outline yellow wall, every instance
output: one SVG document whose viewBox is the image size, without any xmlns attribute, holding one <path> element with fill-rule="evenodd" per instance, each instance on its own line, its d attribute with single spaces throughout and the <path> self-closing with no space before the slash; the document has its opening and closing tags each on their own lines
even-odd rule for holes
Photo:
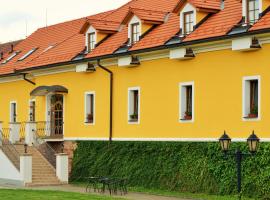
<svg viewBox="0 0 270 200">
<path fill-rule="evenodd" d="M 209 13 L 205 12 L 203 12 L 197 11 L 196 14 L 196 20 L 197 24 L 206 17 Z"/>
<path fill-rule="evenodd" d="M 253 52 L 237 52 L 229 50 L 222 50 L 198 54 L 195 59 L 182 61 L 178 60 L 171 60 L 167 58 L 142 62 L 138 68 L 109 67 L 114 73 L 114 112 L 113 137 L 126 138 L 218 138 L 225 128 L 231 137 L 246 138 L 254 129 L 261 138 L 270 138 L 269 124 L 270 118 L 270 91 L 270 78 L 268 56 L 270 49 L 270 45 L 264 45 L 261 50 Z M 108 137 L 109 133 L 109 77 L 107 73 L 99 69 L 93 73 L 79 73 L 71 72 L 45 76 L 36 77 L 36 86 L 31 85 L 24 81 L 5 83 L 0 83 L 0 120 L 9 122 L 9 102 L 15 99 L 18 103 L 18 121 L 27 121 L 29 94 L 31 90 L 40 85 L 62 85 L 68 88 L 69 92 L 65 97 L 65 137 L 87 137 L 91 138 Z M 242 77 L 254 75 L 261 75 L 261 120 L 254 122 L 242 121 Z M 179 82 L 194 81 L 195 93 L 195 123 L 179 123 Z M 130 125 L 127 121 L 127 99 L 128 87 L 141 87 L 140 118 L 140 125 Z M 96 115 L 95 126 L 84 125 L 84 95 L 85 91 L 96 91 Z M 44 120 L 45 114 L 45 97 L 37 97 L 37 104 L 38 113 L 37 120 Z"/>
<path fill-rule="evenodd" d="M 270 1 L 268 0 L 262 0 L 262 11 L 263 11 L 269 7 L 270 5 Z"/>
<path fill-rule="evenodd" d="M 143 34 L 149 30 L 151 28 L 152 28 L 153 25 L 151 24 L 142 23 L 142 28 L 141 26 L 142 31 L 142 35 Z"/>
<path fill-rule="evenodd" d="M 97 43 L 98 43 L 104 39 L 104 38 L 108 36 L 109 35 L 104 33 L 98 32 L 97 33 Z"/>
</svg>

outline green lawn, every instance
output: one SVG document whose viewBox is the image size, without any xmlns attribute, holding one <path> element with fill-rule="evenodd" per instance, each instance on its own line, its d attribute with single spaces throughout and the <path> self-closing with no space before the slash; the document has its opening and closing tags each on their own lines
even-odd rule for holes
<svg viewBox="0 0 270 200">
<path fill-rule="evenodd" d="M 160 190 L 154 189 L 150 190 L 152 189 L 139 188 L 138 187 L 134 188 L 129 188 L 129 191 L 134 192 L 138 192 L 148 194 L 156 195 L 167 196 L 192 199 L 201 200 L 238 200 L 238 196 L 222 196 L 203 194 L 189 193 L 185 193 L 170 191 Z M 242 197 L 242 200 L 254 200 L 256 199 L 250 198 Z"/>
<path fill-rule="evenodd" d="M 48 191 L 27 190 L 16 190 L 0 189 L 0 199 L 3 200 L 119 200 L 122 198 L 115 198 L 104 196 L 85 194 L 74 193 L 68 192 Z"/>
</svg>

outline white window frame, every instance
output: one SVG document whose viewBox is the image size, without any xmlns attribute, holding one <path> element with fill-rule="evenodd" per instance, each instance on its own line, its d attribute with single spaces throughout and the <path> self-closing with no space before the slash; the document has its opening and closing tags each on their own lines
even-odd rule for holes
<svg viewBox="0 0 270 200">
<path fill-rule="evenodd" d="M 10 112 L 9 110 L 10 114 L 10 122 L 13 123 L 16 123 L 18 119 L 17 120 L 18 112 L 18 106 L 17 101 L 10 101 Z M 15 114 L 16 116 L 16 121 L 14 122 L 13 119 L 14 119 L 12 105 L 13 104 L 17 105 L 16 106 Z"/>
<path fill-rule="evenodd" d="M 242 120 L 245 121 L 257 121 L 261 120 L 261 78 L 258 74 L 257 76 L 247 76 L 243 77 L 242 82 Z M 249 111 L 250 103 L 250 89 L 247 84 L 250 80 L 251 82 L 253 80 L 258 80 L 258 117 L 256 118 L 247 118 L 248 113 L 249 115 L 250 109 Z"/>
<path fill-rule="evenodd" d="M 96 95 L 95 91 L 87 91 L 89 92 L 85 92 L 84 97 L 84 124 L 87 125 L 95 125 L 96 109 L 96 105 L 95 107 L 96 101 Z M 93 118 L 93 122 L 91 123 L 87 122 L 86 117 L 88 112 L 87 111 L 88 106 L 89 106 L 91 105 L 87 105 L 88 101 L 88 97 L 89 95 L 93 95 L 93 112 L 94 110 Z"/>
<path fill-rule="evenodd" d="M 128 113 L 127 118 L 128 124 L 140 124 L 140 106 L 141 96 L 141 92 L 140 87 L 129 87 L 128 90 L 128 103 L 127 108 L 128 110 L 127 115 Z M 129 120 L 132 120 L 130 119 L 130 115 L 134 113 L 131 113 L 130 105 L 131 103 L 131 98 L 130 98 L 131 96 L 130 95 L 132 91 L 135 91 L 133 90 L 138 90 L 138 120 L 134 122 Z"/>
<path fill-rule="evenodd" d="M 192 82 L 183 82 L 179 83 L 179 122 L 182 123 L 193 123 L 195 120 L 195 101 L 194 103 L 195 98 L 195 94 L 194 81 L 190 81 Z M 185 113 L 186 111 L 186 87 L 188 86 L 192 86 L 192 119 L 190 120 L 184 120 Z"/>
<path fill-rule="evenodd" d="M 197 14 L 196 8 L 191 5 L 192 4 L 187 3 L 181 11 L 180 14 L 180 28 L 182 31 L 182 36 L 186 35 L 184 33 L 184 13 L 191 12 L 193 12 L 193 17 L 194 17 L 193 21 L 193 25 L 194 27 L 197 23 L 196 12 Z"/>
<path fill-rule="evenodd" d="M 139 23 L 139 35 L 141 38 L 142 32 L 142 23 L 140 19 L 135 15 L 131 18 L 131 19 L 128 25 L 128 37 L 131 45 L 132 37 L 132 29 L 131 31 L 132 27 L 132 24 Z"/>
<path fill-rule="evenodd" d="M 28 117 L 29 123 L 31 120 L 30 116 L 31 110 L 31 102 L 35 102 L 35 106 L 36 104 L 36 99 L 30 99 L 29 102 L 28 106 L 29 105 L 28 113 Z M 36 107 L 35 109 L 35 118 L 36 116 Z M 34 122 L 37 120 L 35 119 L 36 120 L 32 122 Z"/>
<path fill-rule="evenodd" d="M 242 0 L 242 16 L 245 17 L 245 23 L 247 23 L 247 6 L 246 8 L 247 4 L 247 0 Z M 263 7 L 262 2 L 262 0 L 259 0 L 259 13 L 262 13 L 263 12 L 262 7 Z"/>
<path fill-rule="evenodd" d="M 85 35 L 85 41 L 86 47 L 88 52 L 92 51 L 94 49 L 89 49 L 88 42 L 88 34 L 90 34 L 94 33 L 95 34 L 94 38 L 95 36 L 95 41 L 94 45 L 98 44 L 97 43 L 97 32 L 95 28 L 91 26 L 90 26 L 87 31 Z"/>
</svg>

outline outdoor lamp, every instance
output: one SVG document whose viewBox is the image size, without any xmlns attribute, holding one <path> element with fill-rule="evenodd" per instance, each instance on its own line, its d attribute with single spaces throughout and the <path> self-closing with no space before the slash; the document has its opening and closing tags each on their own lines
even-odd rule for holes
<svg viewBox="0 0 270 200">
<path fill-rule="evenodd" d="M 224 133 L 219 140 L 221 147 L 224 152 L 227 152 L 229 149 L 231 141 L 231 139 L 226 133 L 226 131 L 224 131 Z"/>
<path fill-rule="evenodd" d="M 254 132 L 254 130 L 247 140 L 248 145 L 249 149 L 250 152 L 252 153 L 256 153 L 258 148 L 260 139 L 258 138 Z"/>
</svg>

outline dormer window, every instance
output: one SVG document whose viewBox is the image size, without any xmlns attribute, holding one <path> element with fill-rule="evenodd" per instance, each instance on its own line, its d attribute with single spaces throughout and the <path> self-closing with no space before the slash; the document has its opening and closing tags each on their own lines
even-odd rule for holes
<svg viewBox="0 0 270 200">
<path fill-rule="evenodd" d="M 95 35 L 95 32 L 90 32 L 92 33 L 88 33 L 87 36 L 88 43 L 87 48 L 88 48 L 88 52 L 92 51 L 95 47 L 96 42 L 95 37 L 96 33 Z"/>
<path fill-rule="evenodd" d="M 131 24 L 131 43 L 134 44 L 139 41 L 140 37 L 140 24 L 138 23 L 135 23 Z"/>
<path fill-rule="evenodd" d="M 188 11 L 190 12 L 184 12 L 183 15 L 183 21 L 184 19 L 183 23 L 184 27 L 183 26 L 184 35 L 188 35 L 189 34 L 193 31 L 194 21 L 193 22 L 194 18 L 194 12 L 192 11 Z"/>
<path fill-rule="evenodd" d="M 254 24 L 257 20 L 258 22 L 260 10 L 260 5 L 259 0 L 246 0 L 247 16 L 247 23 L 252 24 Z"/>
<path fill-rule="evenodd" d="M 181 9 L 180 14 L 180 28 L 181 36 L 185 36 L 193 32 L 194 30 L 194 26 L 195 26 L 197 22 L 197 17 L 196 19 L 197 12 L 198 12 L 194 6 L 188 3 Z"/>
</svg>

